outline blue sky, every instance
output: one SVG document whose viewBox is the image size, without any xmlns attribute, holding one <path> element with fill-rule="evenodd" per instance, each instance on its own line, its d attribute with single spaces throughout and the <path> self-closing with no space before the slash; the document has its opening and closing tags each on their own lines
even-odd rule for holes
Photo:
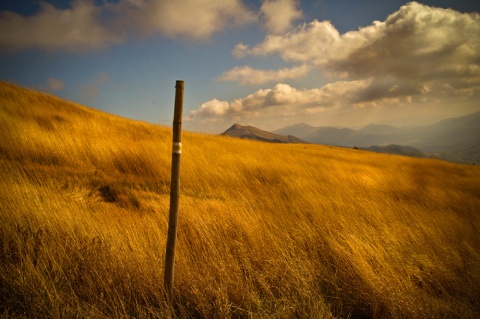
<svg viewBox="0 0 480 319">
<path fill-rule="evenodd" d="M 383 123 L 398 126 L 429 124 L 444 118 L 480 111 L 480 1 L 422 1 L 418 2 L 369 0 L 361 1 L 331 0 L 305 1 L 283 0 L 246 1 L 236 0 L 115 0 L 57 0 L 31 1 L 3 0 L 0 5 L 0 80 L 43 91 L 107 112 L 134 119 L 171 126 L 173 113 L 175 80 L 185 80 L 184 126 L 186 130 L 219 133 L 236 123 L 272 130 L 298 123 L 333 126 L 360 127 L 370 123 Z"/>
</svg>

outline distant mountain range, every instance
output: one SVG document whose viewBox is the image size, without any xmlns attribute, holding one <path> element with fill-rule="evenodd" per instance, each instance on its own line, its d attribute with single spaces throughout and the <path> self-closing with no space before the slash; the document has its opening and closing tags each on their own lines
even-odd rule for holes
<svg viewBox="0 0 480 319">
<path fill-rule="evenodd" d="M 410 128 L 397 128 L 392 126 L 384 125 L 370 124 L 363 128 L 356 130 L 347 128 L 325 127 L 314 127 L 307 124 L 298 124 L 273 131 L 273 133 L 294 135 L 309 142 L 314 143 L 333 145 L 367 147 L 373 145 L 384 145 L 395 144 L 412 146 L 428 152 L 459 151 L 476 144 L 480 142 L 480 111 L 472 114 L 460 117 L 443 120 L 433 125 Z"/>
<path fill-rule="evenodd" d="M 399 154 L 418 157 L 433 157 L 455 162 L 466 163 L 480 163 L 480 111 L 466 116 L 446 119 L 432 125 L 407 128 L 399 128 L 387 125 L 370 124 L 357 130 L 347 128 L 329 127 L 316 127 L 306 124 L 297 124 L 279 129 L 272 132 L 267 132 L 254 127 L 235 124 L 222 134 L 231 136 L 272 142 L 293 143 L 310 143 L 350 147 L 379 152 Z"/>
<path fill-rule="evenodd" d="M 309 143 L 294 136 L 290 135 L 285 136 L 261 130 L 255 127 L 249 126 L 243 126 L 238 124 L 234 124 L 228 129 L 220 135 L 224 135 L 234 137 L 246 139 L 256 140 L 275 143 Z"/>
<path fill-rule="evenodd" d="M 291 134 L 312 143 L 352 147 L 389 153 L 399 153 L 410 156 L 435 157 L 451 161 L 467 163 L 480 163 L 480 111 L 464 116 L 446 119 L 432 125 L 409 128 L 401 128 L 385 125 L 370 124 L 357 130 L 347 128 L 325 127 L 314 127 L 307 124 L 298 124 L 273 131 L 277 134 Z"/>
</svg>

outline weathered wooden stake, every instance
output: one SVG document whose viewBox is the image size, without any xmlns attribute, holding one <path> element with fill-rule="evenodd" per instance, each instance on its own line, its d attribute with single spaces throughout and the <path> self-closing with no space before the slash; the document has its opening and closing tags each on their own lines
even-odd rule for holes
<svg viewBox="0 0 480 319">
<path fill-rule="evenodd" d="M 171 180 L 170 205 L 168 230 L 168 234 L 166 246 L 165 271 L 164 274 L 164 283 L 167 295 L 171 305 L 173 305 L 174 266 L 175 262 L 175 251 L 177 232 L 178 213 L 180 185 L 180 162 L 182 146 L 181 139 L 181 131 L 183 104 L 184 81 L 177 80 L 176 83 L 175 106 L 173 124 L 173 134 L 172 157 Z"/>
</svg>

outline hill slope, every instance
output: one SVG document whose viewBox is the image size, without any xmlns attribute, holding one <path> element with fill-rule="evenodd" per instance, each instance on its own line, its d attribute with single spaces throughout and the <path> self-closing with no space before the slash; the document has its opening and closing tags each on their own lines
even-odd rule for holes
<svg viewBox="0 0 480 319">
<path fill-rule="evenodd" d="M 274 143 L 302 143 L 306 144 L 306 142 L 294 136 L 290 135 L 285 136 L 283 135 L 275 134 L 270 132 L 264 131 L 255 127 L 249 126 L 243 126 L 238 124 L 234 124 L 228 129 L 224 132 L 219 135 L 221 135 L 234 137 L 246 139 L 255 140 Z"/>
<path fill-rule="evenodd" d="M 117 117 L 47 95 L 0 82 L 0 317 L 11 318 L 130 318 L 427 318 L 478 318 L 480 314 L 480 232 L 480 168 L 426 159 L 418 159 L 317 145 L 259 143 L 252 141 L 184 132 L 182 160 L 180 209 L 175 281 L 175 308 L 168 307 L 162 288 L 164 251 L 167 229 L 171 151 L 171 129 Z"/>
<path fill-rule="evenodd" d="M 464 116 L 453 118 L 443 120 L 433 125 L 412 129 L 411 135 L 420 136 L 412 145 L 428 152 L 459 152 L 471 147 L 480 145 L 480 112 L 475 113 Z"/>
</svg>

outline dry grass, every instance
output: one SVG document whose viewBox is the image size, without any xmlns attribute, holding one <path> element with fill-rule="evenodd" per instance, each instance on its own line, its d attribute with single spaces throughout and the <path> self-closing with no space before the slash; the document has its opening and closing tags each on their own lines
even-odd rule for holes
<svg viewBox="0 0 480 319">
<path fill-rule="evenodd" d="M 171 131 L 166 128 L 120 118 L 42 94 L 0 83 L 0 309 L 1 317 L 88 318 L 421 318 L 476 318 L 480 316 L 480 168 L 426 159 L 418 159 L 315 145 L 281 145 L 239 140 L 226 137 L 184 133 L 179 229 L 175 287 L 175 310 L 167 308 L 163 288 L 163 266 L 168 217 L 171 141 Z"/>
</svg>

